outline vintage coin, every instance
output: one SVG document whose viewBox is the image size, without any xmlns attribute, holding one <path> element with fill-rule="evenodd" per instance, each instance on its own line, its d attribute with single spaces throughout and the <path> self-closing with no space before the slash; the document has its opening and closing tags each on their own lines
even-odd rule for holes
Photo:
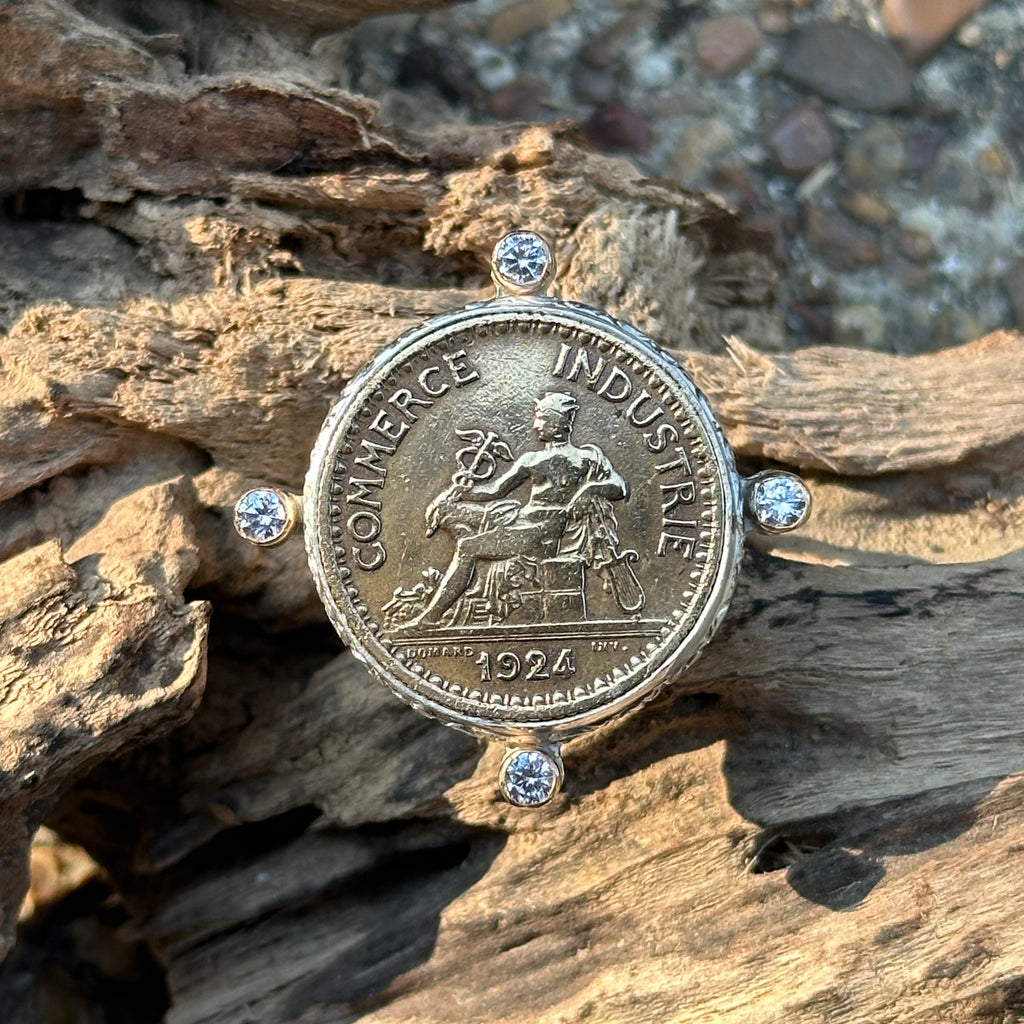
<svg viewBox="0 0 1024 1024">
<path fill-rule="evenodd" d="M 707 402 L 681 368 L 644 334 L 598 310 L 538 294 L 554 274 L 550 248 L 538 236 L 519 230 L 497 244 L 493 266 L 500 296 L 431 320 L 391 344 L 354 379 L 328 417 L 314 449 L 302 504 L 309 565 L 328 614 L 342 637 L 376 677 L 412 705 L 454 727 L 510 744 L 499 786 L 505 798 L 528 807 L 547 801 L 562 782 L 561 741 L 635 705 L 696 657 L 727 609 L 747 525 L 777 531 L 807 517 L 788 508 L 807 495 L 790 476 L 773 489 L 771 472 L 759 474 L 756 508 Z"/>
</svg>

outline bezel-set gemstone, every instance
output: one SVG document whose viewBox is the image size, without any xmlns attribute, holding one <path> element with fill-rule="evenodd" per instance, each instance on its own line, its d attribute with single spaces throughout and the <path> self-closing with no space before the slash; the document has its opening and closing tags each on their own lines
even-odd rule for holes
<svg viewBox="0 0 1024 1024">
<path fill-rule="evenodd" d="M 251 543 L 259 545 L 271 545 L 284 539 L 290 531 L 293 521 L 293 517 L 284 494 L 272 488 L 256 488 L 246 492 L 237 502 L 234 511 L 234 524 L 239 535 Z"/>
<path fill-rule="evenodd" d="M 560 788 L 563 772 L 560 764 L 554 756 L 537 749 L 518 749 L 509 752 L 503 763 L 500 775 L 500 787 L 502 795 L 508 802 L 521 807 L 536 807 L 548 802 Z"/>
<path fill-rule="evenodd" d="M 751 484 L 748 506 L 752 516 L 761 530 L 771 533 L 786 532 L 797 528 L 805 522 L 810 512 L 811 498 L 809 490 L 800 478 L 790 473 L 769 471 L 754 479 Z"/>
<path fill-rule="evenodd" d="M 553 271 L 554 261 L 549 244 L 540 236 L 530 231 L 517 231 L 506 235 L 496 244 L 492 256 L 492 271 L 499 284 L 513 293 L 526 294 L 541 290 L 547 283 Z"/>
</svg>

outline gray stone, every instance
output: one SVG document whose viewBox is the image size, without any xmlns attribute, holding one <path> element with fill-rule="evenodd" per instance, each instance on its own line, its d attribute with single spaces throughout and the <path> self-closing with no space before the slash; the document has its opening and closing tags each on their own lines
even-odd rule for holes
<svg viewBox="0 0 1024 1024">
<path fill-rule="evenodd" d="M 807 104 L 786 116 L 769 134 L 768 143 L 779 165 L 789 173 L 801 177 L 807 174 L 835 153 L 835 140 L 828 124 L 821 112 L 812 105 Z"/>
<path fill-rule="evenodd" d="M 841 213 L 810 204 L 804 210 L 806 240 L 810 250 L 833 268 L 839 270 L 851 271 L 880 262 L 883 254 L 882 246 L 874 232 L 856 223 Z"/>
<path fill-rule="evenodd" d="M 865 30 L 846 22 L 817 22 L 802 29 L 783 58 L 780 69 L 785 76 L 828 99 L 853 109 L 880 111 L 903 109 L 910 105 L 912 97 L 912 72 L 902 55 L 889 43 Z"/>
<path fill-rule="evenodd" d="M 904 170 L 907 160 L 906 147 L 897 129 L 885 121 L 874 121 L 849 140 L 843 155 L 844 170 L 850 181 L 860 184 L 881 184 L 896 180 Z"/>
<path fill-rule="evenodd" d="M 1004 279 L 1004 285 L 1016 317 L 1016 323 L 1019 328 L 1024 329 L 1024 259 L 1019 259 L 1012 266 Z"/>
</svg>

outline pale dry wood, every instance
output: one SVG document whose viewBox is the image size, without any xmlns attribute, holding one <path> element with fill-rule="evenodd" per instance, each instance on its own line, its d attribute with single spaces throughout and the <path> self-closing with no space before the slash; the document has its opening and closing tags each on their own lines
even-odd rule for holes
<svg viewBox="0 0 1024 1024">
<path fill-rule="evenodd" d="M 765 244 L 715 203 L 578 147 L 572 125 L 419 131 L 378 125 L 373 102 L 340 91 L 306 45 L 173 2 L 161 10 L 173 38 L 137 32 L 114 4 L 96 21 L 58 0 L 33 0 L 0 11 L 0 137 L 7 146 L 0 190 L 79 189 L 92 203 L 72 207 L 85 223 L 43 222 L 29 192 L 2 259 L 0 371 L 0 594 L 4 657 L 0 915 L 9 942 L 32 831 L 43 817 L 87 846 L 111 873 L 168 970 L 172 1023 L 394 1021 L 466 1021 L 1008 1021 L 1024 1005 L 1024 953 L 1016 920 L 1022 826 L 1020 652 L 1024 466 L 1020 335 L 1002 332 L 955 351 L 910 359 L 832 349 L 786 353 Z M 562 257 L 559 293 L 609 307 L 683 354 L 751 469 L 767 458 L 817 472 L 818 526 L 788 550 L 814 565 L 751 557 L 726 627 L 687 681 L 569 750 L 570 790 L 549 811 L 524 815 L 498 803 L 492 782 L 500 754 L 410 712 L 365 676 L 323 622 L 297 541 L 267 552 L 245 548 L 230 526 L 233 497 L 260 478 L 299 487 L 320 417 L 363 358 L 421 318 L 487 294 L 485 257 L 497 234 L 519 223 L 544 224 Z"/>
<path fill-rule="evenodd" d="M 729 345 L 732 364 L 698 354 L 684 358 L 687 366 L 712 398 L 736 449 L 805 467 L 856 476 L 953 464 L 989 449 L 1020 443 L 1024 437 L 1024 338 L 1016 331 L 999 331 L 967 345 L 907 359 L 885 353 L 858 352 L 853 374 L 845 350 L 829 347 L 809 348 L 787 355 L 765 356 L 734 338 Z"/>
<path fill-rule="evenodd" d="M 354 25 L 366 18 L 404 12 L 422 13 L 451 3 L 457 0 L 345 0 L 341 3 L 336 0 L 216 0 L 226 9 L 241 17 L 267 23 L 277 29 L 296 34 L 301 38 L 308 38 Z"/>
<path fill-rule="evenodd" d="M 110 507 L 66 550 L 54 539 L 29 548 L 0 564 L 0 805 L 2 813 L 0 864 L 0 951 L 7 952 L 26 883 L 26 855 L 29 839 L 64 787 L 98 763 L 186 721 L 198 704 L 204 685 L 208 611 L 204 605 L 182 601 L 182 587 L 195 570 L 196 552 L 183 505 L 188 505 L 188 484 L 177 482 L 143 488 Z"/>
<path fill-rule="evenodd" d="M 581 1015 L 609 1021 L 830 1019 L 839 1021 L 967 1019 L 972 1007 L 1012 1008 L 1019 988 L 1022 950 L 1015 903 L 1023 822 L 1020 724 L 1024 706 L 1015 661 L 1004 655 L 1024 642 L 1024 559 L 1019 555 L 981 565 L 838 569 L 751 558 L 725 629 L 694 670 L 645 709 L 569 747 L 570 791 L 546 812 L 516 812 L 498 801 L 493 782 L 500 751 L 478 756 L 475 745 L 399 706 L 350 659 L 322 648 L 308 686 L 288 685 L 281 667 L 260 668 L 259 644 L 238 636 L 214 656 L 210 698 L 169 751 L 187 776 L 169 792 L 158 762 L 124 765 L 152 806 L 141 810 L 145 843 L 132 852 L 133 870 L 164 873 L 163 886 L 127 881 L 142 916 L 136 932 L 158 943 L 171 964 L 172 1024 L 239 1021 L 254 1013 L 266 1021 L 429 1020 L 441 992 L 457 993 L 444 1018 L 457 1021 L 558 1020 Z M 225 823 L 285 822 L 290 842 L 196 870 L 195 855 Z M 114 777 L 102 774 L 64 804 L 68 832 L 84 824 L 74 802 L 100 800 Z M 209 757 L 185 753 L 210 732 L 222 737 Z M 394 821 L 391 845 L 366 823 L 385 818 Z M 312 830 L 290 818 L 298 808 L 316 808 Z M 983 632 L 974 627 L 978 600 L 990 609 Z M 374 767 L 354 780 L 352 764 Z"/>
<path fill-rule="evenodd" d="M 424 318 L 486 293 L 403 289 L 308 280 L 273 280 L 239 297 L 223 289 L 168 305 L 140 299 L 117 311 L 40 306 L 16 323 L 5 342 L 6 376 L 0 383 L 0 421 L 7 443 L 0 462 L 0 496 L 8 496 L 75 465 L 113 458 L 133 427 L 163 433 L 203 446 L 221 466 L 298 486 L 318 424 L 343 383 L 375 350 Z M 975 453 L 1009 450 L 1024 439 L 1024 342 L 1017 332 L 1000 332 L 960 348 L 911 358 L 832 348 L 809 349 L 787 356 L 765 356 L 734 340 L 730 356 L 686 354 L 686 365 L 721 417 L 732 445 L 739 454 L 774 458 L 802 468 L 863 475 L 957 464 Z"/>
</svg>

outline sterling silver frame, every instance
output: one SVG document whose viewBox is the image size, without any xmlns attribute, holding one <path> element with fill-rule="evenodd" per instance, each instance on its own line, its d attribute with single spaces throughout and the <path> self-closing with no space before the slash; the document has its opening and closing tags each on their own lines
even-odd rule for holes
<svg viewBox="0 0 1024 1024">
<path fill-rule="evenodd" d="M 632 326 L 591 307 L 546 296 L 507 296 L 476 303 L 437 317 L 404 333 L 375 357 L 352 379 L 327 417 L 313 449 L 303 494 L 304 538 L 310 570 L 330 620 L 353 653 L 374 676 L 408 704 L 450 726 L 489 740 L 526 741 L 534 745 L 559 743 L 610 718 L 617 717 L 651 698 L 664 684 L 694 663 L 726 613 L 738 573 L 744 537 L 744 484 L 736 470 L 733 454 L 707 401 L 679 365 L 650 338 Z M 332 592 L 332 573 L 340 583 L 332 564 L 328 520 L 329 478 L 328 451 L 334 434 L 345 427 L 363 390 L 380 386 L 393 364 L 440 334 L 469 325 L 518 318 L 538 314 L 563 320 L 567 323 L 614 335 L 642 352 L 683 391 L 705 431 L 720 471 L 719 483 L 723 493 L 723 539 L 721 559 L 706 604 L 691 629 L 643 683 L 595 708 L 556 720 L 515 723 L 489 721 L 477 715 L 458 712 L 430 701 L 411 687 L 412 671 L 395 659 L 390 659 L 380 637 L 361 620 L 348 598 L 340 605 Z"/>
</svg>

